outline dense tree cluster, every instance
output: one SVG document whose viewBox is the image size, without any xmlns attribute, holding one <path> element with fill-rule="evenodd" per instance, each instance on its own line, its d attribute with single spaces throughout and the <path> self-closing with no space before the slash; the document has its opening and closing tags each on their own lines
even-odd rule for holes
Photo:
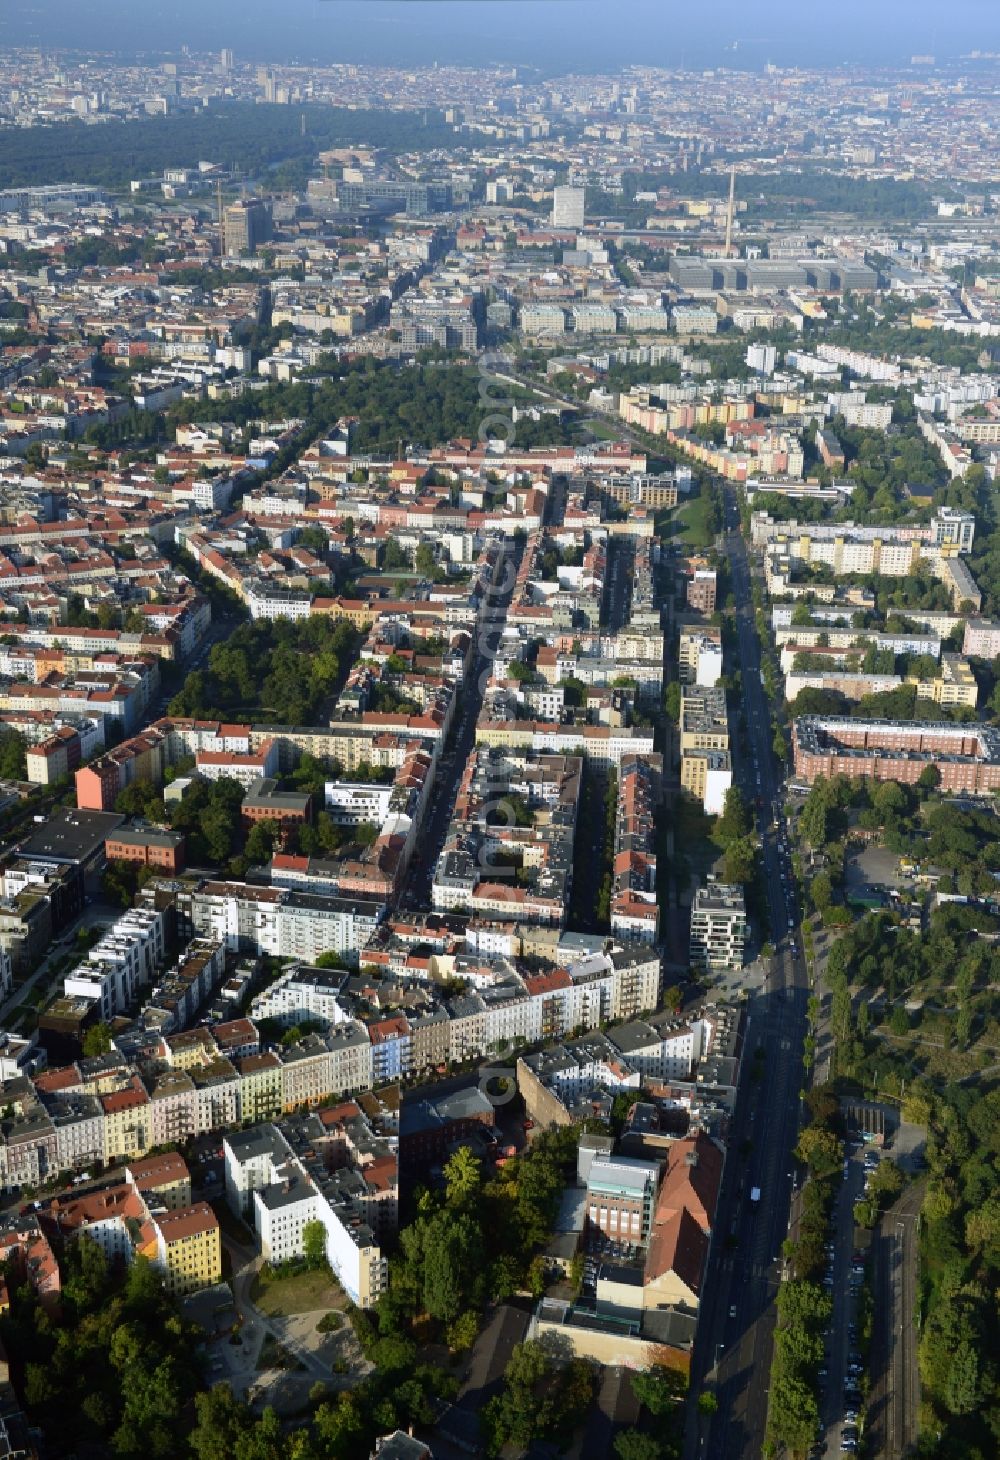
<svg viewBox="0 0 1000 1460">
<path fill-rule="evenodd" d="M 27 773 L 26 759 L 27 743 L 25 736 L 19 731 L 5 727 L 0 736 L 0 780 L 24 781 Z"/>
<path fill-rule="evenodd" d="M 482 422 L 487 434 L 503 434 L 496 424 L 499 399 L 506 409 L 507 398 L 527 409 L 534 399 L 527 390 L 503 382 L 484 398 L 480 390 L 481 377 L 477 369 L 444 361 L 424 361 L 405 365 L 368 358 L 350 363 L 331 357 L 312 372 L 315 381 L 277 384 L 249 399 L 181 402 L 168 414 L 171 422 L 198 420 L 232 420 L 241 425 L 253 419 L 303 418 L 305 435 L 314 435 L 344 417 L 356 418 L 351 444 L 358 453 L 397 453 L 403 441 L 432 446 L 461 436 L 476 439 Z M 570 442 L 574 437 L 574 422 L 549 415 L 535 420 L 524 414 L 517 421 L 517 444 L 524 447 Z"/>
<path fill-rule="evenodd" d="M 318 150 L 358 142 L 393 152 L 423 150 L 454 144 L 454 134 L 438 111 L 430 110 L 426 116 L 388 110 L 361 111 L 323 106 L 267 106 L 231 101 L 184 114 L 108 123 L 98 128 L 74 122 L 15 129 L 6 141 L 0 166 L 0 188 L 70 181 L 127 189 L 131 178 L 161 173 L 166 166 L 196 165 L 201 158 L 210 157 L 241 175 L 254 175 L 285 159 L 313 159 Z"/>
<path fill-rule="evenodd" d="M 922 1454 L 937 1460 L 985 1460 L 1000 1450 L 1000 1308 L 995 1297 L 1000 1289 L 1000 1088 L 951 1084 L 938 1097 L 921 1088 L 910 1092 L 908 1116 L 930 1122 L 927 1155 L 930 1176 L 921 1218 L 921 1308 L 923 1316 L 919 1348 L 922 1389 Z"/>
<path fill-rule="evenodd" d="M 551 1230 L 563 1186 L 575 1159 L 577 1131 L 563 1129 L 541 1134 L 526 1154 L 511 1160 L 487 1180 L 473 1152 L 461 1147 L 446 1164 L 444 1192 L 421 1191 L 413 1221 L 402 1230 L 400 1254 L 390 1262 L 390 1284 L 373 1317 L 354 1309 L 350 1317 L 365 1351 L 377 1366 L 380 1381 L 386 1369 L 397 1377 L 396 1389 L 402 1396 L 419 1375 L 414 1373 L 418 1344 L 442 1338 L 454 1352 L 470 1347 L 476 1335 L 485 1305 L 503 1301 L 525 1288 L 539 1296 L 544 1289 L 544 1273 L 538 1250 Z M 506 1434 L 515 1403 L 502 1397 L 484 1424 L 489 1436 Z M 560 1415 L 542 1404 L 534 1414 L 539 1436 L 560 1430 Z M 520 1401 L 527 1370 L 515 1367 L 510 1389 Z M 565 1381 L 578 1401 L 583 1391 L 579 1378 Z"/>
<path fill-rule="evenodd" d="M 724 854 L 724 877 L 727 882 L 746 885 L 753 881 L 757 866 L 757 851 L 752 819 L 741 790 L 734 786 L 726 792 L 722 812 L 715 824 L 713 839 L 722 849 Z"/>
<path fill-rule="evenodd" d="M 811 1120 L 802 1132 L 796 1154 L 809 1170 L 803 1189 L 797 1240 L 785 1242 L 785 1251 L 794 1276 L 780 1286 L 777 1299 L 778 1316 L 771 1373 L 768 1441 L 793 1453 L 805 1453 L 816 1437 L 819 1419 L 818 1396 L 818 1371 L 822 1363 L 825 1331 L 832 1313 L 832 1300 L 816 1280 L 825 1265 L 824 1246 L 843 1154 L 838 1101 L 823 1087 L 817 1087 L 807 1097 Z"/>
<path fill-rule="evenodd" d="M 801 690 L 789 705 L 789 714 L 794 718 L 810 715 L 836 716 L 869 720 L 899 720 L 935 722 L 956 722 L 971 721 L 977 718 L 975 710 L 967 706 L 943 706 L 931 699 L 918 697 L 915 684 L 904 684 L 896 688 L 882 693 L 864 695 L 858 700 L 850 700 L 840 691 L 809 686 Z"/>
<path fill-rule="evenodd" d="M 856 1016 L 852 1015 L 849 985 L 861 986 L 864 1005 L 880 989 L 889 1005 L 905 998 L 917 999 L 927 1008 L 947 1009 L 952 1017 L 952 1037 L 957 1048 L 966 1048 L 983 1021 L 994 1018 L 1000 1006 L 996 991 L 1000 985 L 1000 953 L 992 943 L 983 941 L 979 935 L 996 931 L 1000 921 L 982 908 L 948 903 L 932 911 L 924 934 L 899 925 L 887 913 L 869 914 L 853 926 L 832 948 L 828 964 L 828 981 L 832 989 L 834 1033 L 845 1043 L 841 1054 L 849 1065 L 862 1053 L 851 1046 L 852 1031 L 863 1041 L 870 1016 L 866 1007 L 859 1031 Z M 904 1034 L 910 1030 L 910 1018 L 901 1010 L 903 1017 L 892 1024 L 893 1033 Z"/>
<path fill-rule="evenodd" d="M 245 793 L 242 784 L 227 777 L 213 781 L 195 780 L 181 800 L 172 802 L 168 811 L 158 790 L 151 782 L 137 782 L 123 790 L 116 800 L 116 810 L 127 815 L 143 817 L 157 823 L 168 822 L 174 829 L 184 833 L 186 840 L 186 858 L 189 864 L 218 866 L 237 858 L 245 846 L 240 807 Z M 109 892 L 127 904 L 126 892 L 138 888 L 142 880 L 128 868 L 113 865 L 106 880 Z M 251 830 L 252 850 L 263 854 L 268 823 L 263 822 Z M 234 865 L 231 869 L 238 872 L 242 869 Z"/>
<path fill-rule="evenodd" d="M 110 1269 L 101 1249 L 86 1236 L 67 1245 L 62 1255 L 63 1316 L 48 1318 L 29 1287 L 14 1282 L 10 1307 L 0 1318 L 0 1338 L 15 1363 L 31 1419 L 43 1428 L 53 1456 L 88 1452 L 134 1460 L 190 1454 L 197 1460 L 348 1460 L 371 1451 L 374 1437 L 400 1426 L 432 1423 L 438 1401 L 455 1397 L 459 1381 L 445 1366 L 421 1361 L 421 1348 L 438 1338 L 457 1353 L 473 1344 L 485 1306 L 523 1289 L 541 1293 L 545 1277 L 538 1251 L 551 1230 L 561 1192 L 575 1160 L 575 1130 L 541 1134 L 530 1150 L 487 1179 L 471 1151 L 462 1148 L 446 1165 L 444 1191 L 420 1193 L 415 1220 L 403 1229 L 401 1251 L 392 1261 L 392 1283 L 372 1315 L 353 1309 L 350 1318 L 374 1369 L 357 1387 L 319 1405 L 290 1432 L 270 1409 L 258 1417 L 222 1384 L 206 1393 L 198 1365 L 197 1334 L 178 1316 L 151 1265 L 139 1258 L 126 1272 Z M 565 1438 L 580 1420 L 594 1391 L 590 1368 L 529 1344 L 518 1349 L 506 1374 L 504 1390 L 484 1418 L 484 1432 L 493 1448 L 506 1437 Z M 323 1264 L 322 1229 L 305 1230 L 306 1266 Z"/>
<path fill-rule="evenodd" d="M 826 1265 L 824 1248 L 827 1239 L 829 1215 L 834 1199 L 834 1185 L 842 1149 L 838 1102 L 828 1086 L 816 1086 L 805 1095 L 811 1123 L 803 1130 L 798 1154 L 809 1166 L 810 1178 L 803 1186 L 796 1240 L 787 1239 L 783 1249 L 796 1279 L 819 1282 Z"/>
<path fill-rule="evenodd" d="M 205 669 L 192 670 L 168 706 L 171 715 L 214 719 L 239 718 L 293 725 L 317 723 L 320 707 L 343 680 L 354 658 L 358 634 L 347 623 L 316 615 L 302 621 L 276 620 L 241 624 L 224 642 L 212 646 Z"/>
<path fill-rule="evenodd" d="M 827 170 L 797 170 L 790 172 L 776 171 L 742 179 L 739 188 L 750 218 L 788 217 L 789 209 L 805 214 L 836 212 L 876 220 L 921 218 L 931 213 L 931 192 L 923 183 L 853 177 Z M 624 201 L 633 206 L 636 192 L 672 188 L 685 197 L 725 198 L 727 179 L 717 171 L 690 169 L 683 172 L 630 172 L 623 176 Z M 650 205 L 641 204 L 641 221 L 645 221 Z M 588 192 L 588 208 L 595 206 Z"/>
<path fill-rule="evenodd" d="M 591 1403 L 596 1385 L 595 1369 L 586 1361 L 564 1355 L 557 1344 L 541 1340 L 529 1340 L 516 1346 L 506 1367 L 502 1393 L 488 1402 L 482 1417 L 488 1455 L 498 1455 L 507 1444 L 528 1448 L 534 1441 L 568 1441 Z"/>
<path fill-rule="evenodd" d="M 777 1299 L 779 1322 L 775 1332 L 771 1374 L 768 1425 L 768 1442 L 796 1454 L 805 1454 L 817 1436 L 819 1421 L 816 1376 L 823 1356 L 823 1336 L 832 1312 L 832 1300 L 818 1284 L 801 1279 L 791 1279 L 780 1286 Z"/>
<path fill-rule="evenodd" d="M 892 435 L 876 429 L 847 426 L 842 417 L 835 417 L 832 427 L 844 451 L 848 476 L 855 484 L 850 502 L 840 514 L 853 520 L 873 523 L 898 521 L 905 487 L 925 488 L 930 493 L 946 484 L 948 479 L 938 452 L 921 434 L 915 421 L 899 426 Z"/>
<path fill-rule="evenodd" d="M 44 1432 L 52 1454 L 99 1453 L 127 1459 L 157 1460 L 178 1455 L 177 1434 L 185 1404 L 200 1382 L 196 1359 L 196 1332 L 179 1317 L 149 1262 L 139 1257 L 125 1273 L 110 1268 L 101 1248 L 86 1235 L 68 1245 L 60 1259 L 63 1280 L 61 1319 L 48 1318 L 28 1285 L 15 1287 L 10 1307 L 0 1318 L 0 1332 L 5 1350 L 20 1372 L 28 1415 Z"/>
</svg>

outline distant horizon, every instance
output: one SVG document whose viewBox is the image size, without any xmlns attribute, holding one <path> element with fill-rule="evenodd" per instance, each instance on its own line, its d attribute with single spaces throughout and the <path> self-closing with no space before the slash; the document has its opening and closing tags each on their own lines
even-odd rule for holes
<svg viewBox="0 0 1000 1460">
<path fill-rule="evenodd" d="M 601 0 L 282 0 L 211 0 L 167 0 L 152 12 L 127 0 L 92 0 L 83 8 L 74 0 L 6 0 L 0 20 L 0 46 L 107 54 L 135 59 L 179 56 L 185 47 L 202 54 L 228 47 L 244 61 L 328 65 L 336 62 L 397 67 L 438 64 L 483 67 L 491 64 L 533 66 L 548 74 L 609 72 L 631 65 L 697 70 L 722 67 L 752 73 L 767 65 L 834 70 L 848 64 L 904 68 L 914 54 L 933 54 L 939 62 L 953 64 L 972 49 L 1000 51 L 1000 25 L 995 0 L 953 0 L 945 18 L 932 0 L 842 0 L 838 10 L 817 12 L 795 0 L 761 0 L 751 8 L 740 0 L 705 0 L 694 13 L 666 0 L 631 0 L 622 8 Z"/>
</svg>

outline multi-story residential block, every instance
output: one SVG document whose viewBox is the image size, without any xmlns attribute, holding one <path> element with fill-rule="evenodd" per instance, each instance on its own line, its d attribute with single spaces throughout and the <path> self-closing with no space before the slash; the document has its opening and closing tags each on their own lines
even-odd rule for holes
<svg viewBox="0 0 1000 1460">
<path fill-rule="evenodd" d="M 36 1215 L 9 1215 L 0 1224 L 0 1263 L 3 1273 L 0 1283 L 0 1311 L 9 1312 L 12 1292 L 16 1286 L 24 1286 L 31 1291 L 45 1314 L 55 1320 L 59 1315 L 61 1291 L 61 1276 L 58 1260 Z M 11 1446 L 7 1452 L 13 1460 L 36 1452 Z"/>
<path fill-rule="evenodd" d="M 333 1026 L 350 1018 L 341 998 L 349 978 L 345 971 L 313 968 L 302 965 L 292 965 L 251 1002 L 251 1016 L 255 1019 L 273 1019 L 288 1027 L 306 1020 L 318 1020 Z"/>
<path fill-rule="evenodd" d="M 715 612 L 717 595 L 717 575 L 714 569 L 698 568 L 687 581 L 686 601 L 689 608 L 706 616 L 710 616 Z"/>
<path fill-rule="evenodd" d="M 1000 655 L 1000 622 L 978 617 L 970 617 L 965 624 L 962 652 L 965 656 L 973 656 L 988 659 L 993 659 Z"/>
<path fill-rule="evenodd" d="M 977 681 L 965 657 L 953 654 L 941 654 L 940 675 L 931 678 L 910 680 L 915 683 L 918 699 L 928 699 L 945 707 L 965 707 L 974 710 L 978 703 L 979 690 Z"/>
<path fill-rule="evenodd" d="M 63 1193 L 45 1202 L 39 1215 L 41 1224 L 66 1241 L 84 1234 L 99 1245 L 110 1262 L 130 1263 L 138 1253 L 159 1269 L 168 1292 L 180 1296 L 221 1281 L 221 1234 L 217 1217 L 207 1202 L 190 1203 L 190 1177 L 183 1159 L 173 1152 L 129 1163 L 123 1183 L 85 1191 Z"/>
<path fill-rule="evenodd" d="M 191 1205 L 191 1179 L 190 1172 L 182 1156 L 175 1151 L 168 1151 L 131 1162 L 126 1168 L 125 1179 L 140 1192 L 152 1207 L 164 1207 L 169 1211 L 181 1210 Z"/>
<path fill-rule="evenodd" d="M 679 679 L 682 685 L 694 684 L 700 687 L 711 688 L 716 686 L 723 673 L 723 659 L 720 629 L 708 626 L 686 624 L 681 626 L 679 635 L 678 656 Z"/>
<path fill-rule="evenodd" d="M 84 997 L 98 1005 L 100 1019 L 107 1021 L 124 1012 L 135 1002 L 140 988 L 151 981 L 157 969 L 165 962 L 167 920 L 164 912 L 152 906 L 134 908 L 123 914 L 90 951 L 85 961 L 74 968 L 64 979 L 64 993 L 69 997 Z"/>
<path fill-rule="evenodd" d="M 576 230 L 585 227 L 585 189 L 577 186 L 566 185 L 554 188 L 551 219 L 553 227 Z"/>
<path fill-rule="evenodd" d="M 690 958 L 693 966 L 734 969 L 742 968 L 746 936 L 746 910 L 743 888 L 710 881 L 708 885 L 697 890 L 692 904 L 690 924 Z"/>
<path fill-rule="evenodd" d="M 274 1052 L 268 1051 L 263 1053 L 245 1056 L 234 1060 L 240 1076 L 240 1107 L 242 1120 L 255 1123 L 276 1119 L 284 1110 L 284 1084 L 283 1067 L 280 1059 Z M 362 1081 L 358 1085 L 344 1088 L 365 1088 Z"/>
<path fill-rule="evenodd" d="M 717 687 L 707 689 L 693 684 L 683 689 L 681 695 L 680 718 L 681 755 L 697 749 L 729 750 L 729 723 L 724 690 Z"/>
<path fill-rule="evenodd" d="M 153 1213 L 140 1240 L 140 1249 L 161 1272 L 167 1293 L 180 1296 L 220 1283 L 222 1276 L 221 1228 L 212 1207 L 205 1201 L 182 1208 Z"/>
<path fill-rule="evenodd" d="M 104 1160 L 106 1151 L 105 1112 L 98 1096 L 74 1089 L 56 1091 L 50 1094 L 40 1090 L 40 1097 L 55 1130 L 56 1138 L 54 1169 L 60 1171 L 83 1171 Z"/>
<path fill-rule="evenodd" d="M 657 755 L 648 757 L 622 757 L 616 809 L 611 906 L 611 930 L 617 940 L 626 944 L 637 943 L 657 944 L 659 937 L 659 915 L 657 889 L 657 836 L 662 797 L 662 760 Z"/>
<path fill-rule="evenodd" d="M 693 749 L 684 754 L 681 765 L 681 784 L 686 792 L 701 802 L 706 813 L 710 815 L 720 815 L 724 809 L 725 797 L 733 782 L 732 758 L 729 750 Z"/>
<path fill-rule="evenodd" d="M 108 1164 L 144 1156 L 153 1143 L 150 1099 L 138 1076 L 134 1076 L 126 1087 L 98 1097 L 104 1114 L 104 1160 Z"/>
<path fill-rule="evenodd" d="M 729 749 L 729 730 L 725 694 L 722 689 L 689 685 L 682 689 L 680 714 L 681 784 L 688 793 L 699 800 L 710 814 L 719 814 L 723 808 L 725 794 L 732 782 L 732 767 Z"/>
<path fill-rule="evenodd" d="M 8 1030 L 0 1030 L 0 1085 L 19 1078 L 30 1073 L 35 1066 L 44 1063 L 44 1055 L 37 1043 L 36 1037 L 21 1037 Z M 0 968 L 2 968 L 2 960 L 6 959 L 7 977 L 0 976 L 4 997 L 10 991 L 9 976 L 9 957 L 0 949 Z"/>
<path fill-rule="evenodd" d="M 936 771 L 940 787 L 948 792 L 990 793 L 1000 787 L 1000 736 L 993 726 L 977 723 L 955 725 L 929 722 L 877 722 L 829 717 L 806 716 L 793 721 L 793 746 L 796 777 L 810 784 L 819 776 L 843 775 L 914 784 L 929 767 Z"/>
<path fill-rule="evenodd" d="M 322 954 L 333 950 L 350 963 L 357 964 L 359 952 L 370 940 L 385 913 L 385 903 L 354 896 L 328 896 L 276 887 L 205 881 L 189 894 L 188 913 L 193 927 L 204 936 L 219 939 L 232 951 L 251 951 L 311 963 Z"/>
<path fill-rule="evenodd" d="M 313 1116 L 305 1125 L 292 1122 L 284 1128 L 273 1125 L 259 1126 L 245 1132 L 225 1136 L 226 1198 L 236 1213 L 253 1220 L 265 1259 L 276 1264 L 303 1253 L 305 1226 L 319 1221 L 325 1230 L 327 1259 L 353 1302 L 362 1307 L 372 1307 L 387 1285 L 387 1263 L 364 1211 L 370 1188 L 362 1167 L 327 1167 L 315 1147 L 322 1149 L 323 1125 Z"/>
<path fill-rule="evenodd" d="M 638 1069 L 644 1078 L 663 1081 L 688 1080 L 694 1067 L 701 1058 L 709 1039 L 709 1033 L 704 1020 L 685 1021 L 673 1019 L 666 1023 L 659 1019 L 655 1023 L 641 1020 L 609 1029 L 606 1037 L 620 1052 L 631 1068 Z"/>
</svg>

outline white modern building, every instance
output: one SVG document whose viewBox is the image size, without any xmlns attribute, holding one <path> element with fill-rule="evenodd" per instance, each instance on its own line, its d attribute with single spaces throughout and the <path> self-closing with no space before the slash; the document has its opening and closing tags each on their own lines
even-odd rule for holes
<svg viewBox="0 0 1000 1460">
<path fill-rule="evenodd" d="M 583 187 L 567 186 L 554 187 L 551 220 L 554 227 L 564 229 L 582 229 L 585 223 L 585 191 Z"/>
<path fill-rule="evenodd" d="M 127 1011 L 137 998 L 139 988 L 151 982 L 157 969 L 165 960 L 165 914 L 149 907 L 132 908 L 119 918 L 90 951 L 86 961 L 78 965 L 64 979 L 65 996 L 81 996 L 98 1003 L 101 1020 L 106 1022 Z"/>
<path fill-rule="evenodd" d="M 253 999 L 250 1011 L 251 1019 L 274 1019 L 289 1027 L 306 1020 L 321 1021 L 332 1026 L 348 1021 L 352 1015 L 339 999 L 348 977 L 343 971 L 319 969 L 296 965 L 282 973 L 277 980 Z"/>
<path fill-rule="evenodd" d="M 232 1210 L 252 1222 L 259 1236 L 263 1258 L 275 1265 L 304 1254 L 305 1230 L 309 1223 L 320 1222 L 325 1230 L 327 1261 L 353 1302 L 362 1307 L 371 1307 L 388 1285 L 388 1265 L 370 1225 L 365 1219 L 369 1187 L 360 1171 L 346 1165 L 330 1171 L 320 1162 L 299 1155 L 283 1131 L 274 1125 L 264 1125 L 226 1136 L 224 1144 L 226 1196 Z"/>
<path fill-rule="evenodd" d="M 692 905 L 690 925 L 690 961 L 693 966 L 735 969 L 742 968 L 746 938 L 746 913 L 743 887 L 710 881 L 707 886 L 698 889 Z"/>
</svg>

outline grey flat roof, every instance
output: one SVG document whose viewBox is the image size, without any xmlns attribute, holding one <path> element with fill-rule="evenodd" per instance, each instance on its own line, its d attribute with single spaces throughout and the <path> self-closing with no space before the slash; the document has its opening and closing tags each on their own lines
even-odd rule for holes
<svg viewBox="0 0 1000 1460">
<path fill-rule="evenodd" d="M 106 838 L 124 824 L 126 818 L 120 814 L 81 809 L 59 809 L 43 824 L 35 826 L 31 833 L 19 846 L 20 855 L 63 862 L 82 862 L 102 850 Z"/>
<path fill-rule="evenodd" d="M 598 1271 L 598 1282 L 605 1281 L 641 1288 L 643 1284 L 643 1267 L 629 1264 L 602 1263 Z"/>
</svg>

